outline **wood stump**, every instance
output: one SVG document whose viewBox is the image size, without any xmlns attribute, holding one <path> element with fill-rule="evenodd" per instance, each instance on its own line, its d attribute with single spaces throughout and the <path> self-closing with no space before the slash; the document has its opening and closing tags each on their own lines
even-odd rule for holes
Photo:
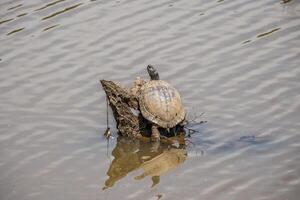
<svg viewBox="0 0 300 200">
<path fill-rule="evenodd" d="M 130 92 L 115 82 L 107 80 L 101 80 L 100 82 L 105 92 L 110 106 L 113 112 L 113 115 L 116 121 L 118 132 L 119 135 L 139 139 L 145 141 L 150 141 L 151 129 L 151 124 L 141 115 L 139 110 L 137 98 L 130 94 Z M 160 130 L 161 136 L 161 141 L 165 143 L 177 143 L 181 144 L 184 143 L 184 135 L 185 135 L 183 127 L 177 126 L 175 132 L 171 134 L 165 130 Z"/>
</svg>

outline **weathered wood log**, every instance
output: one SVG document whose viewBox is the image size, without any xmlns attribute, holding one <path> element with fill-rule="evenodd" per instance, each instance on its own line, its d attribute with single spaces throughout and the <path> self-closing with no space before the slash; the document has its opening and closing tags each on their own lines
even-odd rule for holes
<svg viewBox="0 0 300 200">
<path fill-rule="evenodd" d="M 100 81 L 105 92 L 110 106 L 113 112 L 114 117 L 116 121 L 118 130 L 120 135 L 125 136 L 140 137 L 139 124 L 139 117 L 135 115 L 134 116 L 133 110 L 137 109 L 138 107 L 138 103 L 137 99 L 130 95 L 128 91 L 124 88 L 123 88 L 118 84 L 112 81 L 104 80 Z"/>
<path fill-rule="evenodd" d="M 118 131 L 118 134 L 122 136 L 126 136 L 139 139 L 145 141 L 150 141 L 149 137 L 151 133 L 151 126 L 149 122 L 143 118 L 141 114 L 139 114 L 138 101 L 134 95 L 131 95 L 129 91 L 124 88 L 120 85 L 112 81 L 106 80 L 100 80 L 101 84 L 105 92 L 110 106 L 113 112 L 114 117 L 116 121 Z M 163 133 L 161 136 L 161 141 L 165 143 L 180 143 L 184 142 L 184 137 L 182 137 L 184 133 L 183 128 L 176 131 L 182 133 L 177 135 L 181 135 L 181 137 L 172 138 L 167 137 Z"/>
</svg>

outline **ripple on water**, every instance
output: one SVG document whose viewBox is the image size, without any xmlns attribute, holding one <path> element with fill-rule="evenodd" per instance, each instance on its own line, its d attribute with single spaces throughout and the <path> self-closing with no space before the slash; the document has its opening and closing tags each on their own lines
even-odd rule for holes
<svg viewBox="0 0 300 200">
<path fill-rule="evenodd" d="M 56 199 L 62 197 L 69 199 L 142 199 L 275 199 L 296 199 L 299 195 L 299 117 L 300 113 L 299 56 L 299 14 L 300 4 L 296 1 L 254 1 L 250 0 L 220 1 L 161 1 L 157 0 L 125 1 L 113 1 L 81 0 L 76 1 L 54 0 L 41 1 L 5 1 L 1 3 L 0 32 L 0 162 L 1 198 L 6 199 Z M 145 69 L 148 63 L 157 66 L 161 76 L 181 91 L 183 101 L 187 108 L 190 119 L 204 120 L 208 123 L 192 127 L 199 131 L 192 135 L 185 149 L 177 149 L 158 147 L 159 151 L 146 150 L 144 144 L 121 144 L 115 138 L 108 143 L 102 136 L 106 122 L 105 96 L 99 84 L 99 79 L 112 79 L 129 86 L 137 75 L 148 79 Z M 111 112 L 109 120 L 116 136 L 116 130 Z M 113 185 L 101 191 L 105 183 Z"/>
</svg>

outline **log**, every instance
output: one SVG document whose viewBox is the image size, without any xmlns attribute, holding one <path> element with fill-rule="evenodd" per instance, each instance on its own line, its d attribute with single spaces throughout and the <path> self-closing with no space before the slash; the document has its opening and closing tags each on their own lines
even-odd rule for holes
<svg viewBox="0 0 300 200">
<path fill-rule="evenodd" d="M 113 81 L 107 80 L 99 80 L 106 94 L 107 99 L 111 108 L 113 112 L 113 115 L 116 121 L 119 136 L 120 135 L 138 139 L 144 141 L 150 141 L 151 129 L 151 124 L 145 119 L 144 119 L 142 115 L 136 113 L 140 113 L 138 106 L 138 102 L 137 98 L 130 94 L 130 92 L 119 84 Z M 175 130 L 178 132 L 177 137 L 167 137 L 170 136 L 175 136 L 169 134 L 162 130 L 161 133 L 161 141 L 164 143 L 172 143 L 170 144 L 178 143 L 180 144 L 184 142 L 184 135 L 185 135 L 183 127 L 179 128 Z"/>
<path fill-rule="evenodd" d="M 126 89 L 122 87 L 118 84 L 112 81 L 104 80 L 100 81 L 105 92 L 110 106 L 113 112 L 114 117 L 116 121 L 118 131 L 120 131 L 117 133 L 123 136 L 135 137 L 139 137 L 140 136 L 139 125 L 139 117 L 135 115 L 134 116 L 133 110 L 136 110 L 138 107 L 138 102 L 136 98 L 132 97 Z"/>
</svg>

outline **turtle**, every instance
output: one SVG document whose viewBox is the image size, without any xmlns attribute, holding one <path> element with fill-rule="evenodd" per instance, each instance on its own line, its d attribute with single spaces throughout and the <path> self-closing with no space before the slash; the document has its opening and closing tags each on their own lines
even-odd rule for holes
<svg viewBox="0 0 300 200">
<path fill-rule="evenodd" d="M 159 127 L 162 128 L 169 129 L 174 127 L 180 123 L 184 121 L 186 114 L 179 92 L 170 84 L 166 81 L 160 80 L 159 75 L 156 69 L 152 65 L 148 65 L 147 70 L 150 77 L 150 81 L 146 82 L 138 78 L 135 83 L 137 90 L 133 90 L 138 99 L 140 112 L 144 118 L 151 122 L 151 141 L 160 141 L 160 133 L 158 129 Z"/>
</svg>

